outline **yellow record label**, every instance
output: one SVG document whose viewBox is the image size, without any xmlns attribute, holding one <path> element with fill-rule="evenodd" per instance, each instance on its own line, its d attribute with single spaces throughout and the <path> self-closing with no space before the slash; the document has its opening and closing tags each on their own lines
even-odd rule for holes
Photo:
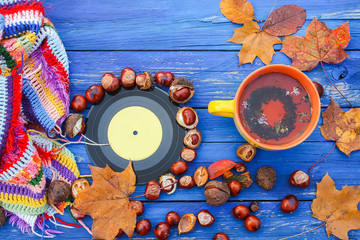
<svg viewBox="0 0 360 240">
<path fill-rule="evenodd" d="M 120 110 L 111 120 L 108 129 L 108 137 L 109 143 L 114 152 L 124 159 L 135 161 L 143 160 L 154 154 L 161 144 L 163 133 L 161 124 L 157 116 L 151 111 L 143 107 L 133 106 Z"/>
</svg>

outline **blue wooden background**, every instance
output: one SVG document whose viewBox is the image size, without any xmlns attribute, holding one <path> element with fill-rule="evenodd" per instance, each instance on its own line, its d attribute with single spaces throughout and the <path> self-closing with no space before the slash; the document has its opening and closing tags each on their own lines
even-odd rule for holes
<svg viewBox="0 0 360 240">
<path fill-rule="evenodd" d="M 249 73 L 264 65 L 258 58 L 251 64 L 246 64 L 239 67 L 237 53 L 242 47 L 227 41 L 233 35 L 233 29 L 242 26 L 231 22 L 221 15 L 219 8 L 220 0 L 138 0 L 134 1 L 124 0 L 53 0 L 44 2 L 48 7 L 48 15 L 58 31 L 67 50 L 70 62 L 71 97 L 77 94 L 83 94 L 90 84 L 99 83 L 102 75 L 108 71 L 118 75 L 124 67 L 131 67 L 138 72 L 149 71 L 170 71 L 179 76 L 184 76 L 195 81 L 196 94 L 189 104 L 197 110 L 200 120 L 198 127 L 203 133 L 203 143 L 198 150 L 198 159 L 189 165 L 188 174 L 192 174 L 200 166 L 209 166 L 212 162 L 223 159 L 239 160 L 236 156 L 236 148 L 245 141 L 237 132 L 232 119 L 217 117 L 207 114 L 207 103 L 213 99 L 232 99 L 240 83 Z M 276 239 L 303 232 L 322 223 L 313 217 L 310 207 L 316 191 L 316 183 L 328 172 L 335 181 L 339 190 L 345 185 L 360 185 L 360 151 L 352 153 L 350 158 L 336 149 L 327 159 L 313 169 L 310 175 L 312 182 L 308 188 L 301 189 L 290 186 L 288 179 L 293 170 L 307 170 L 310 166 L 328 153 L 333 146 L 333 142 L 325 141 L 317 128 L 307 141 L 290 150 L 275 152 L 259 150 L 257 155 L 247 166 L 253 177 L 260 166 L 273 166 L 278 174 L 275 187 L 268 193 L 254 184 L 236 197 L 231 197 L 225 205 L 218 207 L 211 207 L 204 201 L 203 188 L 187 190 L 179 189 L 172 195 L 163 194 L 157 201 L 148 201 L 142 197 L 147 211 L 139 219 L 149 218 L 154 226 L 159 222 L 164 221 L 167 211 L 177 211 L 180 215 L 190 212 L 195 214 L 202 209 L 208 209 L 216 218 L 215 224 L 205 229 L 197 224 L 194 230 L 190 233 L 179 236 L 176 229 L 172 229 L 170 239 L 211 239 L 216 232 L 225 232 L 232 239 Z M 352 39 L 347 49 L 350 58 L 337 65 L 325 65 L 326 70 L 336 85 L 357 108 L 360 104 L 360 2 L 352 0 L 280 0 L 275 8 L 287 4 L 296 4 L 307 10 L 307 21 L 297 34 L 303 36 L 310 21 L 315 17 L 325 22 L 329 28 L 334 28 L 349 20 Z M 247 205 L 254 200 L 260 201 L 260 210 L 256 215 L 262 220 L 262 228 L 256 233 L 251 233 L 245 230 L 243 222 L 234 219 L 231 214 L 231 209 L 240 202 Z M 346 112 L 348 105 L 330 85 L 320 67 L 306 74 L 313 80 L 321 83 L 325 89 L 325 94 L 322 98 L 323 111 L 329 103 L 330 95 Z M 283 214 L 280 209 L 281 199 L 289 194 L 295 194 L 300 200 L 299 209 L 292 214 Z M 90 174 L 88 166 L 90 162 L 83 146 L 70 146 L 71 151 L 76 155 L 81 174 Z M 251 0 L 255 10 L 255 18 L 265 20 L 275 1 Z M 25 239 L 36 238 L 29 235 L 22 235 L 20 231 L 7 224 L 0 233 L 1 239 Z M 57 239 L 89 239 L 90 235 L 83 229 L 70 230 L 60 228 L 65 231 Z M 324 227 L 293 239 L 327 239 L 325 228 Z M 272 63 L 292 64 L 290 59 L 278 51 L 282 45 L 275 45 L 277 52 Z M 146 238 L 135 234 L 133 239 L 155 239 L 152 230 Z M 360 231 L 350 231 L 350 239 L 360 239 Z M 144 186 L 138 186 L 134 194 L 139 195 L 144 193 Z M 71 222 L 69 215 L 59 216 L 65 220 Z M 91 217 L 85 219 L 86 225 L 91 226 Z"/>
</svg>

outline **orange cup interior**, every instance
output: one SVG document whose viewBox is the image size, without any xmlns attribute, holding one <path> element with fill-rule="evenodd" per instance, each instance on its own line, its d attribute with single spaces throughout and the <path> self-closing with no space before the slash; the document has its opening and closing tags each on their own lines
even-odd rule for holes
<svg viewBox="0 0 360 240">
<path fill-rule="evenodd" d="M 293 67 L 286 65 L 276 64 L 278 65 L 271 65 L 263 67 L 253 72 L 244 79 L 237 91 L 235 98 L 235 118 L 236 124 L 239 129 L 245 136 L 249 142 L 253 142 L 259 147 L 264 149 L 273 150 L 282 150 L 286 149 L 291 148 L 299 144 L 309 137 L 315 128 L 318 122 L 320 116 L 321 108 L 320 98 L 316 89 L 313 83 L 304 73 Z M 282 73 L 287 75 L 299 81 L 309 94 L 310 100 L 312 104 L 312 113 L 310 121 L 308 125 L 303 134 L 299 137 L 290 142 L 283 144 L 276 145 L 272 144 L 266 144 L 258 141 L 249 135 L 243 126 L 240 117 L 240 99 L 243 92 L 250 82 L 263 75 L 270 73 Z"/>
</svg>

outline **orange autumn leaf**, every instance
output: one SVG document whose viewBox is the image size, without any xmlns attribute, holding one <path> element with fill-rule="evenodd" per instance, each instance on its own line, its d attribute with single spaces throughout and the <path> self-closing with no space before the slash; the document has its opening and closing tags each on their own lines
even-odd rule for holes
<svg viewBox="0 0 360 240">
<path fill-rule="evenodd" d="M 92 228 L 93 238 L 109 240 L 115 239 L 120 229 L 124 231 L 131 240 L 136 224 L 136 211 L 130 207 L 129 196 L 135 191 L 136 176 L 133 170 L 131 162 L 130 161 L 128 166 L 124 171 L 119 173 L 115 172 L 108 166 L 102 168 L 90 166 L 93 184 L 80 192 L 75 200 L 74 205 L 80 212 L 86 215 L 90 215 L 93 219 L 93 223 Z"/>
<path fill-rule="evenodd" d="M 271 35 L 264 31 L 260 31 L 260 29 L 257 23 L 252 21 L 244 23 L 243 27 L 234 30 L 234 35 L 229 41 L 239 44 L 243 44 L 243 45 L 238 55 L 239 57 L 239 66 L 246 63 L 252 63 L 256 57 L 260 58 L 264 64 L 269 65 L 275 52 L 272 45 L 281 43 L 281 40 L 277 37 Z"/>
<path fill-rule="evenodd" d="M 348 231 L 360 229 L 360 211 L 358 211 L 358 205 L 360 201 L 360 186 L 356 186 L 350 187 L 346 185 L 340 190 L 336 190 L 335 183 L 327 173 L 319 183 L 317 183 L 316 197 L 313 201 L 311 208 L 313 213 L 313 217 L 325 222 L 326 230 L 328 236 L 333 235 L 344 240 L 348 240 Z"/>
<path fill-rule="evenodd" d="M 360 149 L 360 137 L 359 133 L 360 125 L 360 108 L 353 108 L 345 113 L 331 98 L 331 103 L 326 110 L 322 113 L 323 121 L 323 125 L 319 127 L 321 131 L 322 136 L 327 140 L 335 141 L 338 149 L 348 155 L 353 151 Z"/>
<path fill-rule="evenodd" d="M 316 67 L 321 61 L 330 64 L 337 64 L 349 57 L 345 50 L 351 38 L 348 21 L 333 30 L 329 29 L 326 24 L 314 18 L 307 28 L 306 34 L 304 37 L 294 36 L 288 36 L 283 39 L 283 46 L 281 52 L 282 52 L 292 59 L 292 66 L 304 71 L 310 71 Z"/>
<path fill-rule="evenodd" d="M 220 9 L 222 14 L 231 21 L 235 23 L 241 24 L 250 21 L 255 18 L 254 17 L 254 10 L 252 4 L 246 0 L 222 0 L 220 3 Z"/>
</svg>

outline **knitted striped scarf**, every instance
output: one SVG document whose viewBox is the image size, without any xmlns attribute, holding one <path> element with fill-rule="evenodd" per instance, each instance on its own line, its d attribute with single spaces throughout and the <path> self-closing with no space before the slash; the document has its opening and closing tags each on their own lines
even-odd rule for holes
<svg viewBox="0 0 360 240">
<path fill-rule="evenodd" d="M 69 96 L 68 59 L 63 45 L 51 22 L 44 17 L 44 8 L 40 1 L 9 0 L 0 0 L 0 156 L 0 204 L 7 212 L 13 224 L 17 223 L 20 229 L 24 231 L 34 230 L 39 215 L 43 213 L 54 215 L 55 209 L 48 205 L 45 193 L 46 186 L 54 179 L 64 180 L 70 184 L 80 175 L 73 154 L 65 148 L 60 148 L 60 144 L 38 133 L 28 131 L 27 125 L 37 126 L 49 135 L 61 131 L 60 126 L 68 114 L 69 106 Z"/>
</svg>

